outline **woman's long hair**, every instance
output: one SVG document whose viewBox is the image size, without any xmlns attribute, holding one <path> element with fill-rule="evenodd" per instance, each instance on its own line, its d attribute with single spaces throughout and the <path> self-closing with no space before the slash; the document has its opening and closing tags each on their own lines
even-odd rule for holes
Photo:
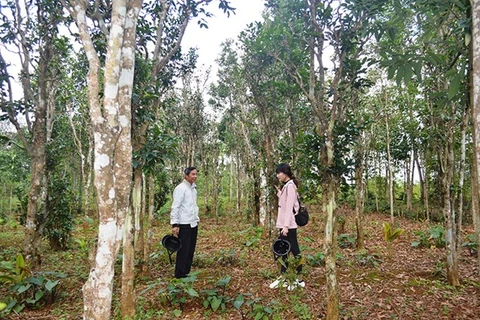
<svg viewBox="0 0 480 320">
<path fill-rule="evenodd" d="M 298 182 L 296 178 L 292 172 L 291 168 L 288 164 L 284 163 L 280 163 L 282 164 L 278 164 L 276 168 L 276 173 L 283 173 L 289 177 L 295 184 L 297 187 L 298 189 Z"/>
</svg>

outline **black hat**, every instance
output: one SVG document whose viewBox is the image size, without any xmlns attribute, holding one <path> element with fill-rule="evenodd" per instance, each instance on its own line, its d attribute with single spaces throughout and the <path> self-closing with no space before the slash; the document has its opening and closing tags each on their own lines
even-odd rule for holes
<svg viewBox="0 0 480 320">
<path fill-rule="evenodd" d="M 179 238 L 172 235 L 165 235 L 162 240 L 162 244 L 168 251 L 172 252 L 176 252 L 180 250 L 182 245 L 181 246 L 181 241 Z"/>
<path fill-rule="evenodd" d="M 275 240 L 272 245 L 272 249 L 273 253 L 277 256 L 283 256 L 287 255 L 290 251 L 291 247 L 290 243 L 287 240 L 279 238 L 280 239 Z"/>
</svg>

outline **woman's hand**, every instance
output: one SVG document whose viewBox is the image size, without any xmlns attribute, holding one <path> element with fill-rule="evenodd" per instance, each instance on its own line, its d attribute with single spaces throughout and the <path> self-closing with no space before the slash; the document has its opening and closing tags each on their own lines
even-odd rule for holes
<svg viewBox="0 0 480 320">
<path fill-rule="evenodd" d="M 288 232 L 288 227 L 283 227 L 285 228 L 282 228 L 281 233 L 282 234 L 280 235 L 287 236 Z"/>
</svg>

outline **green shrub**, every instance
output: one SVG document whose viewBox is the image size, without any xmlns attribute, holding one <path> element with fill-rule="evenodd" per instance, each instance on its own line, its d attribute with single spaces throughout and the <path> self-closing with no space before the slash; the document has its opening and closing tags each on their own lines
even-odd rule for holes
<svg viewBox="0 0 480 320">
<path fill-rule="evenodd" d="M 29 308 L 40 307 L 48 303 L 53 303 L 56 296 L 61 277 L 65 279 L 66 275 L 54 272 L 40 272 L 32 274 L 29 270 L 22 255 L 18 254 L 14 263 L 11 261 L 1 261 L 0 266 L 2 273 L 0 276 L 0 282 L 10 285 L 9 289 L 10 295 L 2 302 L 6 305 L 1 313 L 7 314 L 11 312 L 19 313 L 25 308 Z"/>
<path fill-rule="evenodd" d="M 226 277 L 218 280 L 216 284 L 216 288 L 212 289 L 206 289 L 201 291 L 201 295 L 205 296 L 203 304 L 205 308 L 210 309 L 215 312 L 219 309 L 223 311 L 226 310 L 226 304 L 233 299 L 231 299 L 225 295 L 226 288 L 232 278 L 229 276 Z"/>
<path fill-rule="evenodd" d="M 356 240 L 354 235 L 350 234 L 341 234 L 337 237 L 337 241 L 340 248 L 352 248 L 355 246 L 355 242 Z"/>
<path fill-rule="evenodd" d="M 251 228 L 250 228 L 248 233 L 246 239 L 245 245 L 248 247 L 252 247 L 257 246 L 257 245 L 261 238 L 263 232 L 263 228 L 261 227 L 253 227 Z"/>
<path fill-rule="evenodd" d="M 78 207 L 75 193 L 71 189 L 71 184 L 64 179 L 58 178 L 51 180 L 49 188 L 49 197 L 47 203 L 47 210 L 48 214 L 45 226 L 44 236 L 49 242 L 51 248 L 56 251 L 68 249 L 74 227 L 74 221 L 73 221 L 75 209 Z"/>
<path fill-rule="evenodd" d="M 306 260 L 307 260 L 309 265 L 316 267 L 317 266 L 325 266 L 325 255 L 323 252 L 319 252 L 314 255 L 309 255 L 311 254 L 306 255 Z"/>
<path fill-rule="evenodd" d="M 369 254 L 367 250 L 364 249 L 359 251 L 356 254 L 356 258 L 358 262 L 361 266 L 376 267 L 378 267 L 380 263 L 384 262 L 383 261 L 380 256 L 379 254 L 375 253 Z"/>
<path fill-rule="evenodd" d="M 140 296 L 150 290 L 159 286 L 167 286 L 159 289 L 157 293 L 159 296 L 162 303 L 167 303 L 168 305 L 182 309 L 184 305 L 188 298 L 198 298 L 199 296 L 198 292 L 193 288 L 193 284 L 197 278 L 198 272 L 194 272 L 183 278 L 173 278 L 167 282 L 156 280 L 140 293 Z"/>
<path fill-rule="evenodd" d="M 432 247 L 441 248 L 445 247 L 446 242 L 445 235 L 445 230 L 443 226 L 437 225 L 428 230 L 416 231 L 413 233 L 420 238 L 417 240 L 411 243 L 411 247 Z"/>
<path fill-rule="evenodd" d="M 393 229 L 391 225 L 388 223 L 384 223 L 383 226 L 384 237 L 387 243 L 388 256 L 391 257 L 392 255 L 392 242 L 403 234 L 404 230 L 400 228 Z"/>
<path fill-rule="evenodd" d="M 477 243 L 475 234 L 470 234 L 466 235 L 466 242 L 462 243 L 462 245 L 460 246 L 467 248 L 469 252 L 472 256 L 476 256 L 478 253 L 478 243 Z"/>
<path fill-rule="evenodd" d="M 245 299 L 247 297 L 253 296 L 249 293 L 245 294 L 239 294 L 233 302 L 234 307 L 241 315 L 241 319 L 267 319 L 280 320 L 281 318 L 278 311 L 278 302 L 273 300 L 269 303 L 265 305 L 261 303 L 261 298 Z"/>
</svg>

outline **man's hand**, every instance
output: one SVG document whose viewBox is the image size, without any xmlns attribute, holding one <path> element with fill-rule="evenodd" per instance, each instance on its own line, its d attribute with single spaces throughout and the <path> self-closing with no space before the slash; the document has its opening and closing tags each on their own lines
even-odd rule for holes
<svg viewBox="0 0 480 320">
<path fill-rule="evenodd" d="M 287 236 L 288 232 L 288 227 L 284 227 L 281 231 L 281 233 L 283 236 Z"/>
<path fill-rule="evenodd" d="M 172 234 L 177 237 L 178 237 L 179 232 L 180 228 L 178 227 L 173 227 L 172 230 Z"/>
</svg>

